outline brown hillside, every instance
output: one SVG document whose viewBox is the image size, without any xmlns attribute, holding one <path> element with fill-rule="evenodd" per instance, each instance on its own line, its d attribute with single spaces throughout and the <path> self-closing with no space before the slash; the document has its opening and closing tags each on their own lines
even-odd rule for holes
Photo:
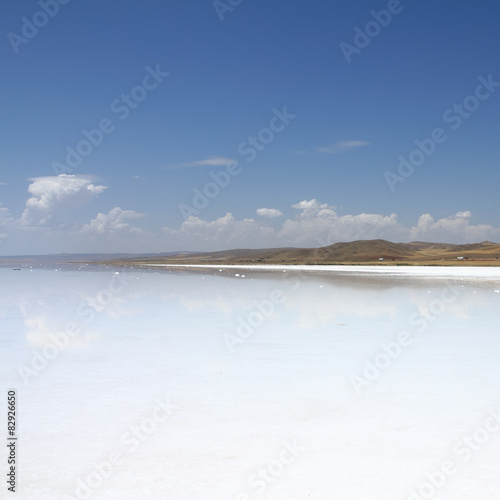
<svg viewBox="0 0 500 500">
<path fill-rule="evenodd" d="M 161 257 L 155 257 L 128 259 L 117 259 L 106 262 L 121 265 L 176 264 L 230 264 L 234 265 L 243 264 L 375 264 L 440 265 L 500 265 L 500 244 L 489 242 L 458 245 L 421 242 L 401 243 L 394 243 L 380 239 L 337 243 L 324 247 L 312 249 L 283 248 L 271 249 L 238 249 L 223 251 Z"/>
</svg>

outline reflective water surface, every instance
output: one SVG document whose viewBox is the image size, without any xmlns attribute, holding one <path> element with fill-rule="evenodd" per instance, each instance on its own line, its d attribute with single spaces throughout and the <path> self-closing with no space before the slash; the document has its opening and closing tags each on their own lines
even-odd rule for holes
<svg viewBox="0 0 500 500">
<path fill-rule="evenodd" d="M 11 387 L 18 392 L 18 498 L 26 499 L 312 499 L 445 499 L 492 498 L 500 488 L 497 459 L 500 448 L 500 279 L 484 276 L 393 276 L 376 273 L 231 269 L 193 270 L 137 270 L 68 266 L 57 269 L 0 269 L 0 380 L 5 395 Z"/>
</svg>

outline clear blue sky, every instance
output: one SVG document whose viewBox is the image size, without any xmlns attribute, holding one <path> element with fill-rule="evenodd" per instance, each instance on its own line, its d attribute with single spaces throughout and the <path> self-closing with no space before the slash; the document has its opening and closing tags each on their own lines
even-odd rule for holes
<svg viewBox="0 0 500 500">
<path fill-rule="evenodd" d="M 0 255 L 69 252 L 208 250 L 239 247 L 314 246 L 348 240 L 380 237 L 396 241 L 426 240 L 455 242 L 500 241 L 499 157 L 500 67 L 498 44 L 499 2 L 407 0 L 341 2 L 324 0 L 314 2 L 249 0 L 215 3 L 211 0 L 172 1 L 66 0 L 17 1 L 4 4 L 0 18 L 2 74 L 0 81 L 1 130 L 0 137 Z M 431 155 L 413 154 L 416 165 L 398 172 L 400 154 L 408 160 L 417 140 L 429 139 L 436 128 L 439 142 L 425 142 Z M 78 165 L 66 163 L 67 147 L 86 152 Z M 101 126 L 106 132 L 93 133 L 94 146 L 81 133 Z M 198 197 L 193 205 L 194 188 L 212 197 Z M 218 187 L 210 173 L 220 175 Z"/>
</svg>

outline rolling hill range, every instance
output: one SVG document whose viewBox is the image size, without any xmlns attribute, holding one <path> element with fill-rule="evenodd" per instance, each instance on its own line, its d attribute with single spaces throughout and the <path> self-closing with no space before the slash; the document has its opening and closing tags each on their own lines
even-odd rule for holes
<svg viewBox="0 0 500 500">
<path fill-rule="evenodd" d="M 384 240 L 362 240 L 344 243 L 336 243 L 325 247 L 309 249 L 293 248 L 259 249 L 240 249 L 203 253 L 196 253 L 166 256 L 142 257 L 109 260 L 105 263 L 135 265 L 162 264 L 226 264 L 230 265 L 249 264 L 333 264 L 428 265 L 500 265 L 500 244 L 485 241 L 481 243 L 458 245 L 421 242 L 401 243 L 394 243 Z"/>
</svg>

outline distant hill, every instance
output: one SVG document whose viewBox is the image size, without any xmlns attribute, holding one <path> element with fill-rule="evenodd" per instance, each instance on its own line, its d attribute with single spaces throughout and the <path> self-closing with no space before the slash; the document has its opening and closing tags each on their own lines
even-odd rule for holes
<svg viewBox="0 0 500 500">
<path fill-rule="evenodd" d="M 396 243 L 380 239 L 336 243 L 328 246 L 316 248 L 237 249 L 213 252 L 192 252 L 188 251 L 136 254 L 123 253 L 107 254 L 67 254 L 15 256 L 0 257 L 0 266 L 20 267 L 65 264 L 76 262 L 121 265 L 176 264 L 225 264 L 232 265 L 255 264 L 363 264 L 394 265 L 484 265 L 495 266 L 500 265 L 500 244 L 487 241 L 473 244 L 449 244 L 422 242 Z"/>
<path fill-rule="evenodd" d="M 124 258 L 114 259 L 106 262 L 121 265 L 178 264 L 227 264 L 231 265 L 246 264 L 374 264 L 385 265 L 389 264 L 426 265 L 500 265 L 500 244 L 485 241 L 481 243 L 460 245 L 423 242 L 395 243 L 380 239 L 337 243 L 323 247 L 310 249 L 292 248 L 257 249 L 238 249 L 214 252 L 182 254 L 165 256 Z"/>
</svg>

